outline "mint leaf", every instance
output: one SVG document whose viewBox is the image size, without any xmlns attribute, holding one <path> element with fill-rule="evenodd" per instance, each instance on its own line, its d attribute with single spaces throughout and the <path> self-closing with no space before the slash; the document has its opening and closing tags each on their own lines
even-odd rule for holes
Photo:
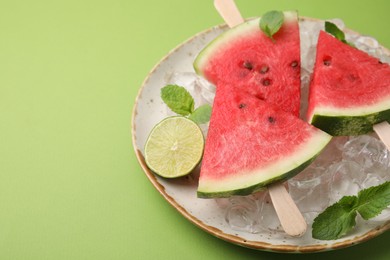
<svg viewBox="0 0 390 260">
<path fill-rule="evenodd" d="M 276 32 L 278 32 L 282 25 L 284 21 L 284 16 L 283 12 L 279 11 L 272 11 L 265 13 L 261 18 L 259 24 L 261 30 L 270 38 L 274 41 L 273 36 Z"/>
<path fill-rule="evenodd" d="M 191 114 L 194 110 L 194 100 L 188 91 L 183 87 L 176 85 L 167 85 L 161 89 L 161 97 L 163 100 L 172 111 L 178 114 L 183 116 L 187 116 Z"/>
<path fill-rule="evenodd" d="M 345 35 L 343 31 L 338 28 L 334 23 L 327 21 L 325 21 L 325 31 L 330 34 L 332 35 L 337 39 L 353 47 L 355 46 L 351 43 L 346 41 Z"/>
<path fill-rule="evenodd" d="M 329 207 L 323 212 L 317 216 L 314 220 L 312 232 L 312 237 L 316 239 L 327 240 L 332 240 L 337 239 L 348 233 L 356 224 L 355 219 L 357 214 L 355 208 L 357 201 L 357 196 L 345 196 L 338 202 L 334 204 Z"/>
<path fill-rule="evenodd" d="M 203 105 L 194 110 L 193 112 L 189 117 L 189 118 L 199 125 L 199 124 L 203 124 L 208 122 L 210 120 L 211 114 L 212 109 L 210 105 L 206 104 L 207 105 Z"/>
<path fill-rule="evenodd" d="M 325 31 L 329 33 L 335 37 L 337 39 L 345 43 L 346 43 L 345 36 L 344 32 L 339 29 L 335 24 L 327 21 L 325 21 Z"/>
<path fill-rule="evenodd" d="M 362 217 L 363 219 L 367 220 L 376 216 L 381 213 L 381 211 L 390 205 L 390 182 L 386 182 L 380 185 L 371 187 L 360 191 L 357 196 L 344 196 L 341 200 L 327 208 L 326 210 L 317 216 L 314 220 L 312 234 L 313 238 L 324 240 L 330 240 L 337 239 L 348 233 L 356 224 L 355 219 L 358 212 Z"/>
<path fill-rule="evenodd" d="M 378 186 L 371 187 L 367 189 L 363 190 L 358 193 L 358 205 L 357 210 L 362 217 L 366 220 L 374 217 L 380 214 L 383 209 L 387 208 L 390 204 L 390 182 L 386 182 Z"/>
</svg>

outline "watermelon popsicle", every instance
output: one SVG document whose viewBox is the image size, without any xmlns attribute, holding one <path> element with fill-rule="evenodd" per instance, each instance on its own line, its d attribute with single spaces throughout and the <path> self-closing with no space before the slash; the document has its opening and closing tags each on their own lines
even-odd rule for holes
<svg viewBox="0 0 390 260">
<path fill-rule="evenodd" d="M 366 134 L 375 131 L 388 148 L 390 150 L 390 127 L 388 122 L 390 122 L 390 65 L 386 63 L 382 63 L 378 58 L 373 57 L 362 51 L 343 42 L 322 30 L 318 38 L 316 58 L 312 80 L 310 85 L 309 104 L 307 118 L 310 123 L 334 136 L 345 136 Z"/>
<path fill-rule="evenodd" d="M 268 188 L 273 203 L 283 228 L 288 234 L 297 236 L 303 234 L 306 228 L 306 223 L 282 183 L 300 172 L 313 161 L 330 140 L 331 136 L 316 128 L 292 114 L 284 111 L 274 105 L 268 103 L 245 91 L 237 91 L 234 85 L 226 83 L 217 86 L 209 128 L 203 157 L 198 186 L 198 197 L 206 198 L 229 197 L 235 195 L 249 195 L 257 191 Z"/>
<path fill-rule="evenodd" d="M 282 109 L 296 115 L 299 113 L 300 86 L 299 59 L 299 32 L 296 14 L 288 13 L 289 20 L 282 29 L 285 33 L 279 34 L 278 44 L 286 44 L 291 46 L 280 49 L 294 50 L 290 55 L 284 55 L 279 52 L 265 64 L 259 61 L 268 56 L 262 54 L 262 49 L 275 48 L 275 44 L 265 37 L 259 30 L 258 21 L 254 21 L 234 30 L 225 37 L 221 37 L 213 42 L 211 48 L 207 48 L 200 53 L 194 64 L 196 71 L 218 86 L 213 108 L 213 113 L 209 130 L 208 140 L 202 168 L 198 193 L 201 197 L 224 196 L 235 193 L 246 194 L 275 181 L 285 180 L 289 174 L 296 174 L 296 170 L 292 171 L 291 166 L 287 167 L 275 177 L 275 172 L 269 171 L 271 180 L 258 180 L 256 170 L 252 171 L 259 165 L 252 165 L 248 168 L 242 167 L 226 171 L 235 174 L 246 171 L 254 173 L 248 175 L 256 177 L 247 184 L 235 186 L 236 181 L 226 181 L 227 185 L 234 184 L 230 187 L 216 187 L 215 177 L 212 177 L 215 168 L 213 164 L 217 158 L 213 158 L 212 153 L 218 153 L 214 145 L 224 140 L 219 138 L 234 135 L 235 131 L 240 128 L 244 132 L 251 129 L 251 124 L 261 119 L 252 117 L 237 124 L 234 131 L 227 130 L 223 127 L 232 123 L 222 123 L 224 118 L 239 119 L 236 117 L 232 118 L 232 114 L 228 115 L 223 107 L 232 105 L 231 110 L 241 109 L 243 113 L 246 109 L 249 102 L 252 110 L 258 106 L 265 108 L 264 99 L 284 107 Z M 300 236 L 306 232 L 306 223 L 302 215 L 282 184 L 273 184 L 268 187 L 274 206 L 285 232 L 293 236 Z M 244 22 L 244 21 L 233 1 L 214 1 L 215 7 L 231 28 Z M 244 40 L 238 41 L 238 45 L 242 45 L 234 55 L 245 53 L 247 55 L 244 60 L 233 58 L 231 63 L 226 62 L 226 57 L 232 57 L 223 53 L 225 42 L 229 42 L 233 38 L 239 38 Z M 288 67 L 288 75 L 279 82 L 277 77 L 269 78 L 269 72 L 284 66 Z M 247 151 L 256 154 L 257 151 L 244 146 L 232 151 L 238 154 Z M 241 92 L 250 92 L 244 103 L 235 104 L 240 99 Z M 219 52 L 213 63 L 208 60 L 210 52 Z M 226 68 L 235 70 L 237 64 L 239 73 L 226 73 Z M 303 166 L 311 159 L 304 157 L 308 159 L 294 165 L 296 169 L 298 165 Z M 225 82 L 240 82 L 240 86 L 231 85 L 226 86 Z M 289 100 L 285 98 L 280 99 L 280 93 L 291 91 L 283 97 L 289 96 Z M 209 64 L 220 71 L 214 72 L 207 69 Z M 260 148 L 261 144 L 248 139 L 255 147 Z M 231 102 L 225 103 L 223 96 L 231 97 Z M 280 87 L 279 91 L 269 91 L 271 83 L 274 89 Z M 274 116 L 269 116 L 268 123 L 273 124 Z M 220 159 L 227 161 L 233 158 L 224 156 Z M 236 97 L 232 98 L 230 92 L 235 92 Z M 299 119 L 289 114 L 289 118 L 294 117 L 294 121 Z M 262 48 L 264 43 L 268 43 L 268 47 Z M 243 32 L 247 37 L 241 37 Z M 280 131 L 279 118 L 278 120 L 278 127 Z M 290 59 L 284 60 L 285 56 Z M 250 45 L 254 40 L 255 44 Z M 210 174 L 211 178 L 206 178 Z M 219 115 L 222 119 L 218 119 Z M 238 140 L 234 141 L 238 144 Z M 229 151 L 225 151 L 230 155 Z"/>
</svg>

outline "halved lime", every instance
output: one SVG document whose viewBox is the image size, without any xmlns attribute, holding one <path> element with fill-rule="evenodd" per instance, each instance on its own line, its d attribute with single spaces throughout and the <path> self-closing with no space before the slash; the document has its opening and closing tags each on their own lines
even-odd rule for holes
<svg viewBox="0 0 390 260">
<path fill-rule="evenodd" d="M 166 118 L 157 124 L 152 130 L 145 144 L 145 159 L 146 163 L 151 170 L 162 177 L 169 178 L 173 178 L 183 176 L 189 174 L 199 163 L 202 157 L 204 146 L 204 138 L 201 130 L 196 123 L 184 117 L 176 116 Z"/>
</svg>

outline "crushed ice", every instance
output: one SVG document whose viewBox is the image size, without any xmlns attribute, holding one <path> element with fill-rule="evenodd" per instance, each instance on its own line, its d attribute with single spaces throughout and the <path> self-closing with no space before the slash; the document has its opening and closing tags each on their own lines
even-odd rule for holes
<svg viewBox="0 0 390 260">
<path fill-rule="evenodd" d="M 287 186 L 290 194 L 305 218 L 310 228 L 315 217 L 325 209 L 345 195 L 356 195 L 358 191 L 390 180 L 390 153 L 375 134 L 347 137 L 334 137 L 324 151 L 301 173 L 287 181 Z M 247 196 L 237 196 L 215 199 L 216 205 L 225 211 L 225 221 L 233 230 L 252 233 L 271 232 L 283 233 L 275 211 L 267 192 L 263 191 Z M 302 67 L 301 72 L 302 102 L 301 115 L 303 115 L 307 105 L 307 95 L 312 71 L 314 66 L 315 48 L 318 37 L 319 31 L 324 29 L 324 25 L 314 21 L 306 20 L 300 22 L 301 50 L 301 61 Z M 196 107 L 205 104 L 212 104 L 215 93 L 215 87 L 193 72 L 178 72 L 167 75 L 167 84 L 175 84 L 183 86 L 193 95 Z M 362 35 L 346 34 L 347 40 L 354 43 L 356 47 L 385 62 L 390 63 L 390 57 L 374 38 Z M 369 221 L 383 221 L 390 219 L 390 208 L 386 208 L 381 214 Z M 334 23 L 341 29 L 345 28 L 343 21 L 339 19 L 329 20 Z M 208 128 L 208 124 L 201 126 L 206 136 Z M 168 109 L 166 114 L 172 113 Z"/>
</svg>

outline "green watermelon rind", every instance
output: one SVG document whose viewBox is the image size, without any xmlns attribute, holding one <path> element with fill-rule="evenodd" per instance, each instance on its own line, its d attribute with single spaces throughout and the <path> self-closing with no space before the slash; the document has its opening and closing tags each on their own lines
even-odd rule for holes
<svg viewBox="0 0 390 260">
<path fill-rule="evenodd" d="M 239 196 L 244 196 L 252 194 L 257 191 L 261 191 L 267 188 L 268 185 L 283 182 L 293 177 L 299 173 L 303 170 L 314 161 L 314 160 L 318 155 L 317 153 L 316 155 L 307 161 L 290 171 L 276 177 L 268 180 L 265 182 L 260 183 L 245 188 L 234 190 L 215 192 L 209 192 L 197 191 L 197 196 L 200 198 L 218 198 L 234 196 L 234 195 Z"/>
<path fill-rule="evenodd" d="M 390 109 L 389 109 L 378 112 L 364 115 L 356 116 L 329 115 L 323 114 L 314 114 L 311 120 L 311 124 L 316 127 L 324 131 L 333 136 L 355 136 L 369 133 L 373 131 L 373 125 L 386 121 L 390 122 Z"/>
<path fill-rule="evenodd" d="M 258 27 L 256 26 L 259 22 L 259 18 L 247 21 L 223 33 L 211 41 L 207 46 L 207 47 L 200 51 L 193 63 L 194 71 L 200 76 L 204 76 L 204 68 L 208 62 L 210 58 L 216 51 L 224 46 L 224 45 L 229 43 L 231 39 L 237 39 L 237 37 L 241 37 L 247 33 L 249 33 L 254 30 L 257 30 Z"/>
<path fill-rule="evenodd" d="M 301 149 L 301 151 L 305 151 L 301 154 L 307 158 L 298 162 L 294 162 L 286 156 L 282 161 L 287 161 L 287 167 L 276 172 L 261 172 L 263 181 L 251 181 L 253 184 L 244 185 L 237 182 L 238 181 L 234 177 L 230 180 L 222 179 L 209 183 L 198 184 L 197 197 L 202 198 L 218 198 L 234 196 L 234 195 L 241 196 L 249 195 L 257 191 L 265 190 L 270 184 L 283 182 L 293 177 L 310 165 L 326 146 L 333 137 L 318 129 L 318 131 Z M 213 187 L 209 191 L 206 186 Z M 230 182 L 234 185 L 225 184 Z M 217 189 L 216 186 L 220 186 Z"/>
<path fill-rule="evenodd" d="M 198 55 L 194 61 L 193 66 L 196 73 L 201 76 L 204 76 L 204 69 L 212 55 L 216 53 L 225 45 L 230 44 L 230 40 L 244 37 L 245 34 L 260 30 L 259 24 L 260 20 L 260 16 L 259 18 L 255 18 L 238 25 L 223 33 L 211 41 Z M 298 20 L 298 15 L 296 11 L 284 11 L 284 23 L 292 21 L 295 22 Z"/>
<path fill-rule="evenodd" d="M 389 89 L 388 76 L 388 67 L 377 67 L 380 66 L 387 66 L 374 57 L 363 51 L 352 47 L 340 41 L 324 31 L 320 31 L 317 47 L 317 51 L 313 76 L 310 86 L 309 101 L 309 107 L 307 116 L 308 122 L 333 136 L 355 136 L 374 132 L 373 125 L 386 121 L 390 122 L 390 92 L 383 90 Z M 362 77 L 361 82 L 355 85 L 341 79 L 348 78 L 348 73 L 354 70 L 360 79 L 360 71 L 369 72 L 379 69 L 379 74 L 375 76 L 376 81 L 369 77 Z M 332 56 L 342 64 L 334 69 L 327 69 L 324 71 L 322 66 L 325 56 Z M 338 99 L 332 98 L 339 95 Z"/>
</svg>

